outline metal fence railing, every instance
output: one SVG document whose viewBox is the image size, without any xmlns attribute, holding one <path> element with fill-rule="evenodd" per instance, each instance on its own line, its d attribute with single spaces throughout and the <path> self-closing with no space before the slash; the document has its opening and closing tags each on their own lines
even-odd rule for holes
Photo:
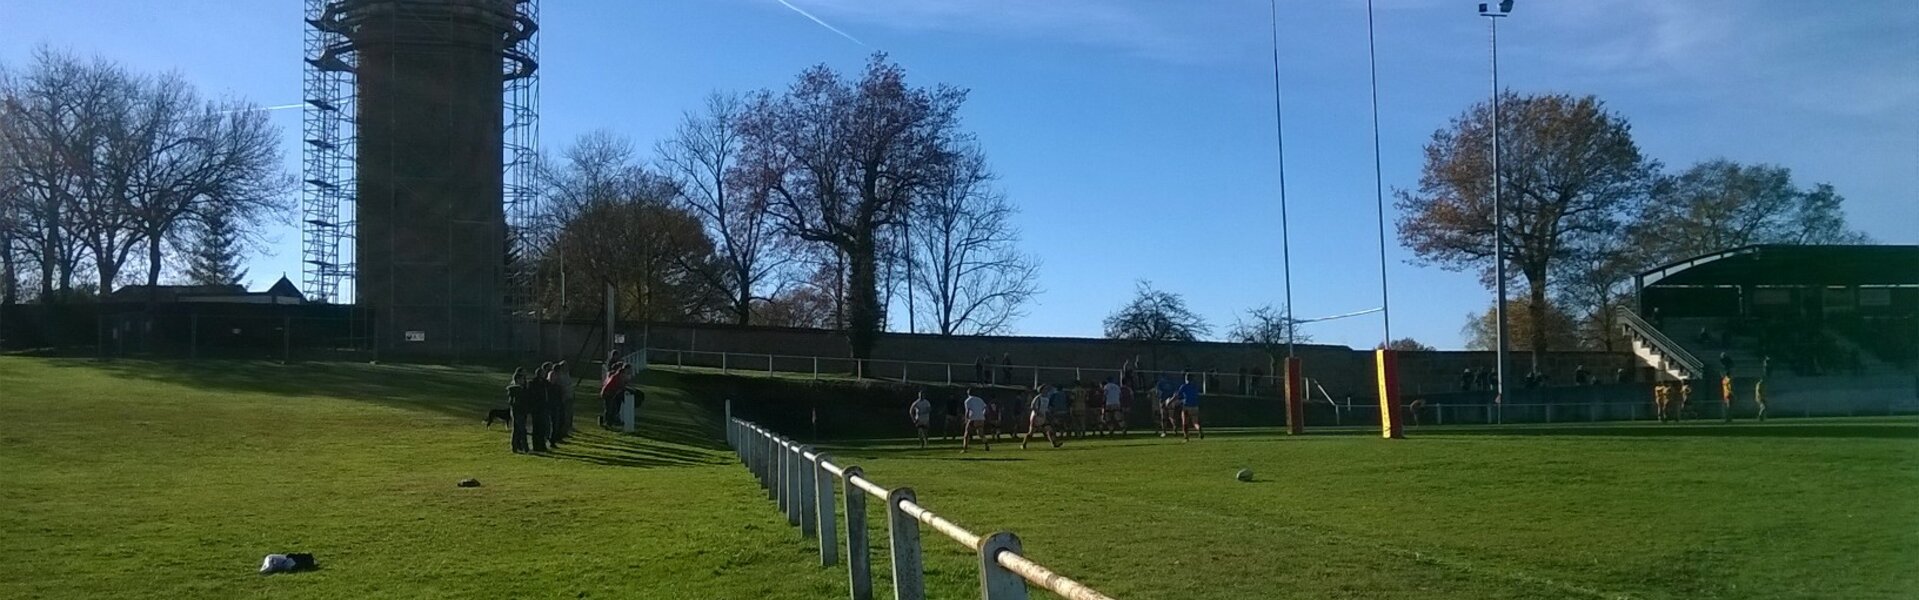
<svg viewBox="0 0 1919 600">
<path fill-rule="evenodd" d="M 728 444 L 776 502 L 789 524 L 800 528 L 802 536 L 818 539 L 820 566 L 833 566 L 839 561 L 836 487 L 843 496 L 845 547 L 850 595 L 854 600 L 869 600 L 873 598 L 866 502 L 869 497 L 885 502 L 895 599 L 923 599 L 925 595 L 920 526 L 924 525 L 977 553 L 982 597 L 988 600 L 1025 600 L 1028 583 L 1071 600 L 1112 600 L 1107 596 L 1023 556 L 1020 538 L 1010 532 L 974 533 L 919 504 L 911 487 L 888 489 L 866 478 L 858 466 L 841 466 L 831 461 L 827 455 L 743 419 L 732 418 L 731 401 L 726 402 Z"/>
</svg>

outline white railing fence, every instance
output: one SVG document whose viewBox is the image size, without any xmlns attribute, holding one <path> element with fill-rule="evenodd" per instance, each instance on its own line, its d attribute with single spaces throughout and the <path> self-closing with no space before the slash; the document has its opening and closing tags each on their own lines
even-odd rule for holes
<svg viewBox="0 0 1919 600">
<path fill-rule="evenodd" d="M 1071 600 L 1111 600 L 1111 598 L 1022 556 L 1021 540 L 1011 532 L 995 532 L 982 536 L 940 516 L 918 503 L 912 488 L 886 488 L 866 478 L 859 467 L 836 465 L 827 455 L 746 420 L 733 418 L 730 400 L 726 404 L 728 444 L 774 500 L 790 524 L 799 528 L 802 536 L 818 540 L 820 566 L 834 566 L 840 560 L 835 494 L 839 490 L 846 519 L 844 548 L 852 600 L 870 600 L 873 596 L 866 505 L 868 497 L 885 501 L 895 599 L 919 600 L 925 597 L 920 528 L 922 524 L 977 553 L 983 600 L 1025 600 L 1029 584 Z"/>
</svg>

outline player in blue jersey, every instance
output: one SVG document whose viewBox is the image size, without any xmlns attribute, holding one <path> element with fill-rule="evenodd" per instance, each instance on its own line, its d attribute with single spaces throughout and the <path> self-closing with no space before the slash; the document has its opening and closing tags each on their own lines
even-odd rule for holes
<svg viewBox="0 0 1919 600">
<path fill-rule="evenodd" d="M 1190 442 L 1192 432 L 1198 431 L 1200 439 L 1205 439 L 1199 416 L 1200 398 L 1199 386 L 1193 381 L 1193 377 L 1188 373 L 1183 384 L 1178 387 L 1176 394 L 1180 404 L 1181 426 L 1182 437 Z"/>
</svg>

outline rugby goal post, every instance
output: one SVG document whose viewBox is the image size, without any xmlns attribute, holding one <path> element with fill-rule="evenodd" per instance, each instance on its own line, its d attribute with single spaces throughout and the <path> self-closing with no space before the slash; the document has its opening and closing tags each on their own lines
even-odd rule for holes
<svg viewBox="0 0 1919 600">
<path fill-rule="evenodd" d="M 1388 439 L 1403 439 L 1403 414 L 1401 407 L 1397 372 L 1397 351 L 1383 348 L 1375 350 L 1375 362 L 1377 370 L 1381 431 L 1382 437 Z"/>
</svg>

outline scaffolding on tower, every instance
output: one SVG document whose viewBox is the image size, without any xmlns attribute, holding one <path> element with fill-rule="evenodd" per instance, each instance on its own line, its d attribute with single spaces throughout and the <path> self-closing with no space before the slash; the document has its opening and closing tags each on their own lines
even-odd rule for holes
<svg viewBox="0 0 1919 600">
<path fill-rule="evenodd" d="M 305 38 L 303 80 L 302 151 L 302 194 L 303 288 L 308 298 L 326 304 L 352 300 L 341 295 L 342 283 L 355 276 L 352 248 L 354 218 L 356 140 L 354 71 L 357 59 L 329 0 L 307 0 L 305 10 Z"/>
<path fill-rule="evenodd" d="M 514 0 L 515 24 L 502 57 L 504 74 L 503 197 L 507 230 L 503 307 L 509 320 L 534 318 L 536 309 L 535 283 L 538 259 L 535 255 L 538 220 L 541 211 L 538 178 L 538 112 L 539 94 L 538 59 L 538 0 Z"/>
</svg>

